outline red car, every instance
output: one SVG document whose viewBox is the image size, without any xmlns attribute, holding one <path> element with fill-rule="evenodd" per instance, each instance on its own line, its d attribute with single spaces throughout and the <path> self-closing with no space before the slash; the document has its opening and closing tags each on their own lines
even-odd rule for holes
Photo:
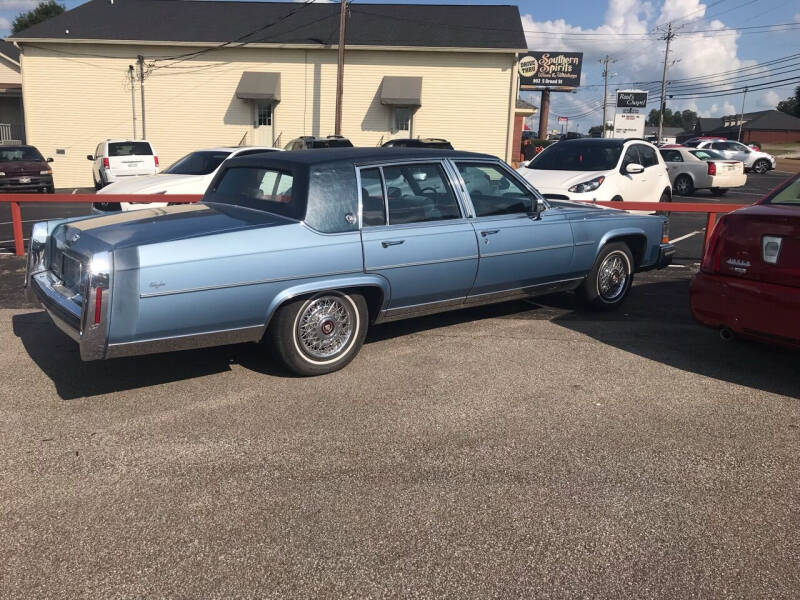
<svg viewBox="0 0 800 600">
<path fill-rule="evenodd" d="M 692 315 L 700 323 L 720 329 L 723 339 L 730 339 L 736 335 L 780 344 L 800 347 L 800 173 L 753 205 L 737 210 L 722 217 L 714 229 L 699 272 L 692 281 L 690 290 Z"/>
</svg>

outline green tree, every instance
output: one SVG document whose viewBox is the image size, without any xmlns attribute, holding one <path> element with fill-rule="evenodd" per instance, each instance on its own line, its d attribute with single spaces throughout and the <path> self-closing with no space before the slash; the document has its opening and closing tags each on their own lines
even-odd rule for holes
<svg viewBox="0 0 800 600">
<path fill-rule="evenodd" d="M 796 86 L 794 96 L 790 97 L 785 100 L 779 102 L 775 108 L 780 111 L 793 116 L 800 117 L 800 86 Z"/>
<path fill-rule="evenodd" d="M 65 6 L 56 2 L 55 0 L 45 0 L 29 11 L 19 14 L 14 20 L 11 28 L 12 34 L 16 34 L 30 27 L 65 12 Z"/>
</svg>

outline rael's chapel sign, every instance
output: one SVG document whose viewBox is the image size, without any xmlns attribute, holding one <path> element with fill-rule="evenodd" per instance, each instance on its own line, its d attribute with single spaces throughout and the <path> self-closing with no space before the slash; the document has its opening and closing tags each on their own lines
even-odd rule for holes
<svg viewBox="0 0 800 600">
<path fill-rule="evenodd" d="M 580 80 L 583 53 L 577 52 L 555 52 L 533 51 L 522 56 L 518 63 L 518 67 L 520 79 L 520 90 L 538 90 L 546 88 L 555 89 L 573 89 L 579 86 Z"/>
</svg>

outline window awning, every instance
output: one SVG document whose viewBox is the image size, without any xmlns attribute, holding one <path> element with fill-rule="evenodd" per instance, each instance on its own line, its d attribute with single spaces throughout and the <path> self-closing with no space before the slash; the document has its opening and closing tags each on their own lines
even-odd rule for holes
<svg viewBox="0 0 800 600">
<path fill-rule="evenodd" d="M 381 103 L 385 105 L 406 106 L 421 106 L 421 97 L 422 77 L 384 76 L 382 81 L 381 90 Z"/>
<path fill-rule="evenodd" d="M 246 100 L 273 101 L 280 102 L 280 73 L 264 72 L 243 72 L 242 76 L 236 90 L 236 96 L 241 99 Z"/>
</svg>

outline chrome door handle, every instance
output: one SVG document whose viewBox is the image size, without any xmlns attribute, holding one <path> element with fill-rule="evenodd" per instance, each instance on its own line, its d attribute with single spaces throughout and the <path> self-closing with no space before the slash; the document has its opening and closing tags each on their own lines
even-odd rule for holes
<svg viewBox="0 0 800 600">
<path fill-rule="evenodd" d="M 387 241 L 382 241 L 381 243 L 384 249 L 390 246 L 392 246 L 399 245 L 404 243 L 404 240 L 389 240 Z"/>
<path fill-rule="evenodd" d="M 481 236 L 486 237 L 486 236 L 495 234 L 499 233 L 499 230 L 497 229 L 493 230 L 487 230 L 481 231 Z"/>
</svg>

